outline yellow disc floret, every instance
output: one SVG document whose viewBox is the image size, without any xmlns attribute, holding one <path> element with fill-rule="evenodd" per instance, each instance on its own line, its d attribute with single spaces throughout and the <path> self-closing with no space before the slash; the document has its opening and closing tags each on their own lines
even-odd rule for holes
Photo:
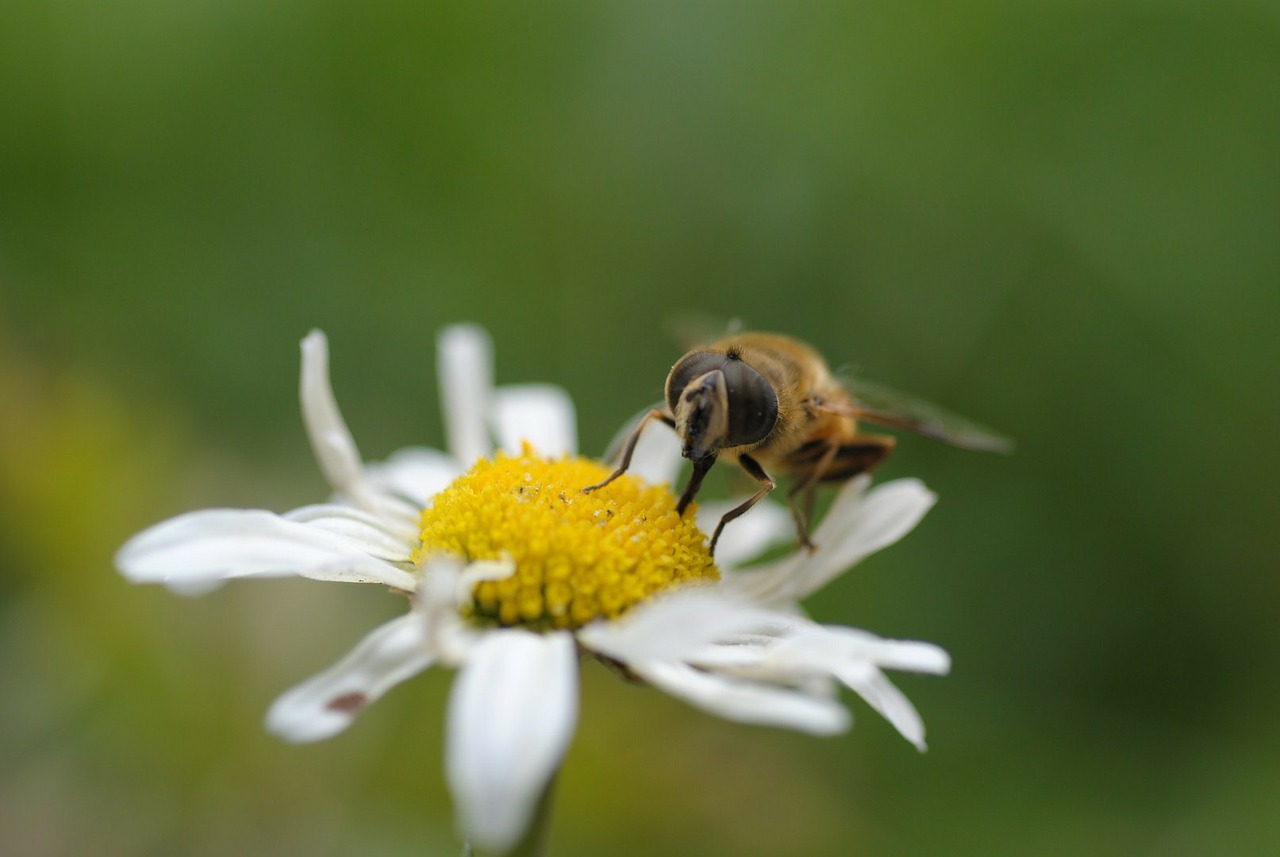
<svg viewBox="0 0 1280 857">
<path fill-rule="evenodd" d="M 577 628 L 594 619 L 616 617 L 644 599 L 680 583 L 719 577 L 701 531 L 693 524 L 693 514 L 677 515 L 673 496 L 666 486 L 651 486 L 626 474 L 599 490 L 583 494 L 583 488 L 603 481 L 611 472 L 597 462 L 579 458 L 544 460 L 526 446 L 521 456 L 482 460 L 438 495 L 422 516 L 422 555 L 446 551 L 470 561 L 510 558 L 517 570 L 507 579 L 477 583 L 473 593 L 472 615 L 504 625 L 540 628 Z"/>
</svg>

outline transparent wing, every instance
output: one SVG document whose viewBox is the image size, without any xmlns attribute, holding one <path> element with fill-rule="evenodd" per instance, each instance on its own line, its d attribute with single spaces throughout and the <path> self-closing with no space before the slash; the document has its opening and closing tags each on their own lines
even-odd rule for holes
<svg viewBox="0 0 1280 857">
<path fill-rule="evenodd" d="M 843 380 L 845 385 L 853 397 L 853 404 L 850 412 L 856 419 L 888 427 L 908 431 L 961 448 L 1007 454 L 1013 451 L 1014 444 L 1011 439 L 987 427 L 912 395 L 860 378 Z"/>
<path fill-rule="evenodd" d="M 742 320 L 735 318 L 728 319 L 695 312 L 682 312 L 671 315 L 664 321 L 663 328 L 668 338 L 686 350 L 703 347 L 731 335 L 741 332 L 743 328 Z"/>
</svg>

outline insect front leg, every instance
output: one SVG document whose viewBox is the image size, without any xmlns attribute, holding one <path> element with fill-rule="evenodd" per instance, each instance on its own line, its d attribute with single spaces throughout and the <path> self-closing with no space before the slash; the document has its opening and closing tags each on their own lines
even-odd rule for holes
<svg viewBox="0 0 1280 857">
<path fill-rule="evenodd" d="M 625 441 L 619 466 L 610 476 L 600 483 L 583 488 L 583 493 L 589 493 L 606 486 L 626 472 L 630 465 L 634 451 L 640 437 L 641 432 L 650 420 L 657 419 L 674 429 L 675 425 L 674 419 L 661 408 L 655 407 L 647 411 L 640 419 Z"/>
<path fill-rule="evenodd" d="M 678 502 L 676 509 L 678 515 L 682 516 L 689 505 L 698 492 L 706 474 L 715 462 L 716 456 L 712 455 L 694 462 L 693 470 L 689 482 L 686 486 Z"/>
<path fill-rule="evenodd" d="M 745 513 L 777 486 L 774 480 L 768 476 L 758 462 L 747 455 L 743 454 L 738 457 L 739 464 L 743 470 L 759 482 L 762 486 L 756 493 L 741 504 L 728 512 L 722 517 L 713 533 L 710 543 L 709 551 L 714 556 L 715 546 L 726 524 Z"/>
</svg>

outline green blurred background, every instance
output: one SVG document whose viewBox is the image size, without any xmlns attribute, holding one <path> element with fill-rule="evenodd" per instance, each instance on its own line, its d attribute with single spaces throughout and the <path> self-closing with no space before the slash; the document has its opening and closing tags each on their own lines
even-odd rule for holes
<svg viewBox="0 0 1280 857">
<path fill-rule="evenodd" d="M 920 756 L 856 699 L 856 730 L 828 741 L 721 722 L 586 665 L 580 729 L 562 778 L 553 831 L 556 854 L 1175 855 L 1280 853 L 1280 660 L 1276 438 L 1280 430 L 1280 8 L 1275 2 L 659 3 L 501 3 L 3 0 L 0 32 L 0 852 L 17 855 L 457 854 L 440 760 L 447 672 L 403 685 L 335 741 L 294 748 L 263 734 L 261 717 L 275 695 L 333 661 L 403 604 L 376 589 L 297 582 L 238 583 L 197 601 L 123 583 L 110 556 L 129 534 L 175 512 L 213 505 L 291 508 L 324 495 L 296 414 L 297 341 L 314 325 L 329 332 L 337 395 L 366 457 L 443 439 L 434 383 L 434 330 L 449 321 L 478 320 L 494 333 L 500 382 L 554 380 L 576 397 L 584 449 L 598 452 L 625 418 L 653 399 L 680 347 L 664 330 L 671 319 L 698 312 L 803 336 L 841 363 L 994 424 L 1020 441 L 1014 457 L 979 456 L 907 438 L 883 475 L 920 475 L 942 498 L 910 539 L 861 567 L 810 603 L 818 618 L 945 644 L 956 661 L 950 678 L 901 678 L 928 722 L 931 751 Z"/>
</svg>

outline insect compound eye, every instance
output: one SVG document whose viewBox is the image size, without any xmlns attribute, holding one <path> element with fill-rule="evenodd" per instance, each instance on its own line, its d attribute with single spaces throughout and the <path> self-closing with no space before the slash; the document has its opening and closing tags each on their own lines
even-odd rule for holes
<svg viewBox="0 0 1280 857">
<path fill-rule="evenodd" d="M 725 355 L 716 353 L 702 352 L 687 355 L 675 364 L 669 375 L 666 388 L 667 403 L 672 413 L 676 412 L 680 396 L 694 379 L 714 370 L 721 368 L 725 361 Z"/>
<path fill-rule="evenodd" d="M 756 369 L 739 359 L 729 359 L 720 367 L 724 373 L 729 404 L 727 445 L 734 446 L 755 443 L 764 439 L 774 427 L 778 416 L 778 406 L 776 394 L 772 386 Z"/>
</svg>

